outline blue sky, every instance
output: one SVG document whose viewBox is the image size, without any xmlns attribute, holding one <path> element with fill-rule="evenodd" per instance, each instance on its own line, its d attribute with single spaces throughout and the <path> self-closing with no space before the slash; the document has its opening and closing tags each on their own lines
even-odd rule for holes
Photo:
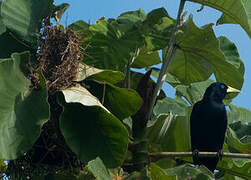
<svg viewBox="0 0 251 180">
<path fill-rule="evenodd" d="M 92 24 L 96 22 L 96 20 L 103 16 L 107 18 L 115 18 L 124 12 L 128 11 L 137 10 L 141 8 L 147 13 L 154 9 L 162 7 L 166 8 L 167 11 L 171 17 L 176 18 L 176 16 L 179 4 L 178 0 L 113 0 L 106 1 L 94 0 L 89 1 L 77 0 L 55 0 L 56 4 L 59 4 L 65 2 L 71 5 L 61 21 L 62 25 L 68 25 L 78 20 L 83 20 Z M 247 108 L 251 110 L 251 57 L 251 40 L 241 27 L 238 25 L 221 25 L 219 26 L 213 26 L 217 37 L 220 36 L 225 36 L 235 43 L 238 48 L 239 53 L 241 58 L 244 62 L 246 70 L 245 75 L 245 79 L 243 87 L 241 92 L 234 100 L 234 104 Z M 219 17 L 220 17 L 221 13 L 211 8 L 205 7 L 202 12 L 197 12 L 198 8 L 199 10 L 201 5 L 190 2 L 186 2 L 185 10 L 188 11 L 188 14 L 193 14 L 194 20 L 198 26 L 202 26 L 209 23 L 215 23 Z M 169 85 L 165 84 L 164 89 L 168 91 L 168 95 L 173 96 L 174 91 Z"/>
</svg>

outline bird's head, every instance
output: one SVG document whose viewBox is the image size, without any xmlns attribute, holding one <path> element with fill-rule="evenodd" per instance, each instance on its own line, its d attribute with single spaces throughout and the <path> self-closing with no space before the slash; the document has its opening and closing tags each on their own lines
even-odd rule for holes
<svg viewBox="0 0 251 180">
<path fill-rule="evenodd" d="M 224 83 L 216 82 L 214 83 L 213 83 L 207 88 L 205 93 L 203 99 L 208 99 L 213 100 L 218 102 L 222 102 L 223 98 L 224 99 L 227 94 L 227 93 L 236 92 L 240 92 L 240 91 L 236 89 L 226 85 Z"/>
</svg>

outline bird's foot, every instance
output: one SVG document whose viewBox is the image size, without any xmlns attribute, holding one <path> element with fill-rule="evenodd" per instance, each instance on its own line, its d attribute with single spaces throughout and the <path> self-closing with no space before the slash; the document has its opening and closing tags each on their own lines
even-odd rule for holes
<svg viewBox="0 0 251 180">
<path fill-rule="evenodd" d="M 197 149 L 193 150 L 192 155 L 195 160 L 198 160 L 199 158 L 199 151 L 200 150 Z"/>
<path fill-rule="evenodd" d="M 222 149 L 218 150 L 217 155 L 217 157 L 220 159 L 218 160 L 222 160 L 223 154 L 223 152 Z"/>
</svg>

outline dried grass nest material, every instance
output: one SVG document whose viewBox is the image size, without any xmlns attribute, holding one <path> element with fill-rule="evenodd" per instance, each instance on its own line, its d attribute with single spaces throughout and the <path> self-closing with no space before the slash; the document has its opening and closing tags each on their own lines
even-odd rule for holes
<svg viewBox="0 0 251 180">
<path fill-rule="evenodd" d="M 38 86 L 39 72 L 42 72 L 45 78 L 49 93 L 53 94 L 54 93 L 59 90 L 65 89 L 70 87 L 74 85 L 73 81 L 78 69 L 79 65 L 81 61 L 81 52 L 79 48 L 80 42 L 80 37 L 73 31 L 68 29 L 66 30 L 62 30 L 55 26 L 53 27 L 46 27 L 43 32 L 42 37 L 40 49 L 38 56 L 39 63 L 38 67 L 34 71 L 32 76 L 35 80 L 35 83 L 33 83 L 33 86 Z"/>
</svg>

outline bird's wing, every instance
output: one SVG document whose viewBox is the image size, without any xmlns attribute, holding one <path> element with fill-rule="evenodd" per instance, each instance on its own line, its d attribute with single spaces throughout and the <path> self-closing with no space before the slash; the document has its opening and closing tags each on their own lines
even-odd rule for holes
<svg viewBox="0 0 251 180">
<path fill-rule="evenodd" d="M 190 130 L 191 140 L 192 150 L 197 149 L 197 148 L 200 144 L 200 137 L 198 137 L 198 132 L 200 132 L 201 125 L 200 127 L 201 121 L 200 114 L 199 110 L 201 105 L 201 101 L 200 101 L 195 104 L 194 105 L 191 113 L 190 120 Z"/>
</svg>

